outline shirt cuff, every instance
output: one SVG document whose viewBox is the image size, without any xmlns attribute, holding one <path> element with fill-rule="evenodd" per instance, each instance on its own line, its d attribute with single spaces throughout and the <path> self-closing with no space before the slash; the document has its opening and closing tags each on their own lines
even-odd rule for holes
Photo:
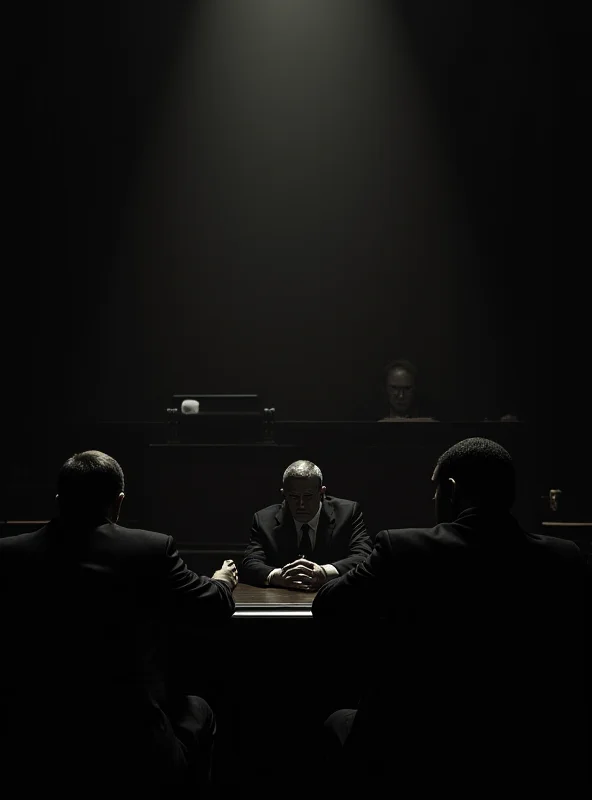
<svg viewBox="0 0 592 800">
<path fill-rule="evenodd" d="M 339 573 L 335 566 L 331 564 L 325 564 L 327 565 L 322 565 L 322 567 L 325 571 L 327 575 L 328 578 L 332 578 L 340 576 L 339 575 Z"/>
<path fill-rule="evenodd" d="M 276 568 L 272 570 L 271 571 L 266 578 L 265 585 L 267 586 L 271 586 L 270 581 L 272 577 L 273 576 L 279 573 L 281 573 L 281 568 Z"/>
</svg>

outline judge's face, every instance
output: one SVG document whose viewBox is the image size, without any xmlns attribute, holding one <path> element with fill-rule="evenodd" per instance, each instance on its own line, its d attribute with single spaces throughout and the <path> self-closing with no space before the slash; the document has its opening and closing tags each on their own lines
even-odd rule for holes
<svg viewBox="0 0 592 800">
<path fill-rule="evenodd" d="M 395 368 L 389 372 L 387 376 L 386 387 L 389 404 L 393 413 L 397 415 L 404 415 L 409 412 L 413 404 L 415 393 L 415 381 L 414 376 L 405 369 Z"/>
<path fill-rule="evenodd" d="M 294 519 L 299 522 L 304 523 L 309 522 L 317 513 L 325 487 L 320 486 L 319 480 L 315 477 L 309 478 L 290 478 L 284 483 L 283 492 L 286 503 Z"/>
</svg>

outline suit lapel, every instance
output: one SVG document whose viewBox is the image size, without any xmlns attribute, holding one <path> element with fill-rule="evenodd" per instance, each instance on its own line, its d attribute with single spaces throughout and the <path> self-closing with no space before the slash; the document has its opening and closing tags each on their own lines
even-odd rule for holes
<svg viewBox="0 0 592 800">
<path fill-rule="evenodd" d="M 282 503 L 275 516 L 276 525 L 273 531 L 273 536 L 279 551 L 285 551 L 288 553 L 295 553 L 297 546 L 297 536 L 295 524 L 293 518 L 286 505 Z M 289 558 L 297 557 L 294 555 Z"/>
<path fill-rule="evenodd" d="M 316 563 L 325 563 L 326 559 L 323 559 L 324 554 L 328 551 L 333 534 L 336 522 L 334 512 L 332 506 L 325 498 L 322 502 L 321 511 L 317 528 L 316 539 L 313 556 Z"/>
</svg>

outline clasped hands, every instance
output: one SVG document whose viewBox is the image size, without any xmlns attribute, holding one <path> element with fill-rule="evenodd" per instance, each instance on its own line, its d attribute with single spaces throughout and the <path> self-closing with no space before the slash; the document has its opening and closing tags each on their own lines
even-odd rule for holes
<svg viewBox="0 0 592 800">
<path fill-rule="evenodd" d="M 283 566 L 280 573 L 277 573 L 272 577 L 271 584 L 278 587 L 304 591 L 315 591 L 326 582 L 328 577 L 323 567 L 311 561 L 304 558 L 299 558 Z"/>
</svg>

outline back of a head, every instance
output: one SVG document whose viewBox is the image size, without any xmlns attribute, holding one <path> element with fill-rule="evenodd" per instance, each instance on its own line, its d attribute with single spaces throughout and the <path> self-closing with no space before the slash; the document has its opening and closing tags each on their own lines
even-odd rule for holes
<svg viewBox="0 0 592 800">
<path fill-rule="evenodd" d="M 124 475 L 121 467 L 117 461 L 101 451 L 91 450 L 75 454 L 67 460 L 61 468 L 58 477 L 58 497 L 61 515 L 68 518 L 85 519 L 92 519 L 106 516 L 110 508 L 124 490 Z"/>
<path fill-rule="evenodd" d="M 509 510 L 513 504 L 515 496 L 515 473 L 512 459 L 507 450 L 494 441 L 476 436 L 460 441 L 448 449 L 438 460 L 438 478 L 440 483 L 452 478 L 463 497 L 472 501 L 474 505 L 481 505 L 498 510 Z"/>
</svg>

